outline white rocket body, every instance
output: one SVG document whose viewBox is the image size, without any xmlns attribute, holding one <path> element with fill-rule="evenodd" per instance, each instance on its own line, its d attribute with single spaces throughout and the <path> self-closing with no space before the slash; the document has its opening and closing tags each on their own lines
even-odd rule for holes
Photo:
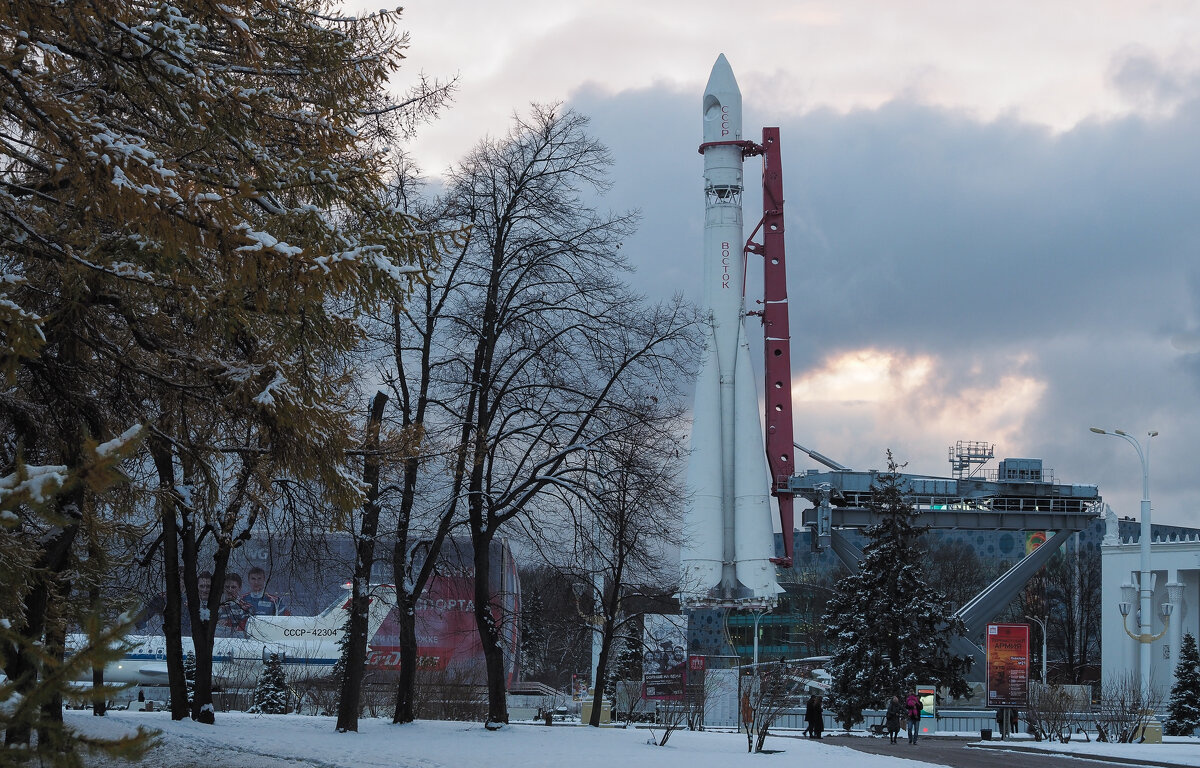
<svg viewBox="0 0 1200 768">
<path fill-rule="evenodd" d="M 709 315 L 704 355 L 696 385 L 687 484 L 688 496 L 684 525 L 685 541 L 681 552 L 682 594 L 686 603 L 753 606 L 773 603 L 780 591 L 773 566 L 774 540 L 769 501 L 770 483 L 759 416 L 759 402 L 745 328 L 742 201 L 743 175 L 743 149 L 735 143 L 704 147 L 705 215 L 703 264 L 704 302 Z M 703 143 L 742 141 L 741 94 L 724 54 L 715 62 L 703 98 Z"/>
</svg>

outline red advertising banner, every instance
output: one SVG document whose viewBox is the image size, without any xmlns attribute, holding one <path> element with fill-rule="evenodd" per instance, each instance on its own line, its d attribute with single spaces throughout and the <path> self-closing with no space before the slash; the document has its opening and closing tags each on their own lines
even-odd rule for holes
<svg viewBox="0 0 1200 768">
<path fill-rule="evenodd" d="M 486 682 L 482 644 L 474 613 L 475 572 L 469 542 L 450 539 L 444 545 L 432 575 L 415 607 L 415 620 L 418 649 L 417 666 L 419 671 L 442 673 L 447 682 L 468 685 Z M 501 642 L 505 648 L 506 678 L 508 686 L 516 679 L 519 630 L 516 619 L 520 613 L 519 584 L 515 562 L 507 545 L 494 551 L 491 559 L 492 613 L 500 628 Z M 397 673 L 400 665 L 400 631 L 394 608 L 369 642 L 367 668 L 382 673 Z"/>
<path fill-rule="evenodd" d="M 988 624 L 986 639 L 987 667 L 987 702 L 989 706 L 1011 706 L 1024 707 L 1028 705 L 1028 668 L 1029 662 L 1030 628 L 1029 624 Z"/>
</svg>

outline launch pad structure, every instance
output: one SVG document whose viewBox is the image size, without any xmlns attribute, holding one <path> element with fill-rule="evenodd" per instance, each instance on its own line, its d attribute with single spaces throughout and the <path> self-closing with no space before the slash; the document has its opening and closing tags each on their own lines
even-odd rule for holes
<svg viewBox="0 0 1200 768">
<path fill-rule="evenodd" d="M 851 571 L 857 571 L 862 554 L 838 529 L 862 529 L 877 522 L 869 507 L 878 471 L 856 471 L 794 442 L 788 302 L 786 283 L 785 227 L 780 136 L 778 127 L 763 128 L 761 144 L 740 139 L 740 96 L 737 134 L 731 139 L 704 142 L 698 150 L 703 155 L 713 148 L 738 148 L 742 158 L 762 156 L 763 216 L 745 243 L 742 254 L 742 306 L 744 310 L 744 272 L 750 252 L 763 257 L 763 308 L 743 313 L 761 318 L 764 334 L 765 449 L 772 494 L 777 502 L 782 535 L 782 554 L 769 560 L 780 569 L 792 568 L 796 496 L 813 505 L 800 515 L 800 526 L 811 529 L 814 549 L 830 548 Z M 949 450 L 954 477 L 900 474 L 900 484 L 919 515 L 921 525 L 934 529 L 1037 531 L 1055 531 L 1054 536 L 1020 561 L 955 613 L 967 626 L 967 634 L 957 639 L 953 651 L 983 656 L 982 649 L 974 642 L 997 615 L 1073 533 L 1084 530 L 1098 515 L 1102 500 L 1095 485 L 1058 484 L 1042 469 L 1041 459 L 1003 459 L 993 478 L 976 471 L 995 455 L 990 443 L 960 442 Z M 687 601 L 692 607 L 767 610 L 775 600 L 724 599 L 715 590 L 700 598 Z M 829 469 L 796 474 L 795 449 L 799 449 Z M 726 196 L 720 202 L 740 206 L 741 183 L 706 193 Z M 727 64 L 722 55 L 714 69 Z M 753 240 L 761 231 L 762 243 Z"/>
</svg>

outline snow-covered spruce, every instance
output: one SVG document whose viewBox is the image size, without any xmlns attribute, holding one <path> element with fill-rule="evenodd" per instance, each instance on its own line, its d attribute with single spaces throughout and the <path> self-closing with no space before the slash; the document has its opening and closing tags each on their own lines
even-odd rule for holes
<svg viewBox="0 0 1200 768">
<path fill-rule="evenodd" d="M 1191 735 L 1200 725 L 1200 655 L 1195 637 L 1189 632 L 1182 638 L 1179 654 L 1179 660 L 1175 673 L 1175 683 L 1172 688 L 1169 706 L 1169 716 L 1164 725 L 1164 731 L 1167 735 L 1180 736 Z"/>
<path fill-rule="evenodd" d="M 253 713 L 270 714 L 286 714 L 289 710 L 290 695 L 287 686 L 283 668 L 283 661 L 278 653 L 271 653 L 268 657 L 255 689 L 253 704 L 248 711 Z"/>
<path fill-rule="evenodd" d="M 894 694 L 913 691 L 915 684 L 933 682 L 956 698 L 970 694 L 964 676 L 973 660 L 950 653 L 950 636 L 966 632 L 961 620 L 954 618 L 946 596 L 930 585 L 921 567 L 927 556 L 919 540 L 925 530 L 915 524 L 916 510 L 905 497 L 899 466 L 888 451 L 888 472 L 878 475 L 869 507 L 880 522 L 864 530 L 868 540 L 858 572 L 841 581 L 824 617 L 836 645 L 830 668 L 833 680 L 829 691 L 836 719 L 848 728 L 862 720 L 863 709 L 880 707 Z"/>
</svg>

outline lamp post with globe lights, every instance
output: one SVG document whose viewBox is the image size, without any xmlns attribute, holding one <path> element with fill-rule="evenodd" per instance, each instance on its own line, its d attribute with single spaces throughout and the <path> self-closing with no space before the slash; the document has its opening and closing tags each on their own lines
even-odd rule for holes
<svg viewBox="0 0 1200 768">
<path fill-rule="evenodd" d="M 1151 643 L 1162 635 L 1154 636 L 1151 630 L 1151 602 L 1154 585 L 1151 567 L 1151 507 L 1149 485 L 1149 440 L 1158 435 L 1158 431 L 1148 431 L 1144 450 L 1139 440 L 1119 429 L 1109 430 L 1091 427 L 1090 431 L 1097 434 L 1119 437 L 1133 446 L 1138 455 L 1142 470 L 1142 498 L 1140 504 L 1140 573 L 1137 588 L 1139 596 L 1138 635 L 1133 635 L 1126 626 L 1126 633 L 1139 642 L 1139 670 L 1144 697 L 1150 695 L 1151 677 Z M 1132 607 L 1127 598 L 1120 605 L 1124 623 Z M 1164 613 L 1164 620 L 1169 620 L 1169 610 Z"/>
</svg>

